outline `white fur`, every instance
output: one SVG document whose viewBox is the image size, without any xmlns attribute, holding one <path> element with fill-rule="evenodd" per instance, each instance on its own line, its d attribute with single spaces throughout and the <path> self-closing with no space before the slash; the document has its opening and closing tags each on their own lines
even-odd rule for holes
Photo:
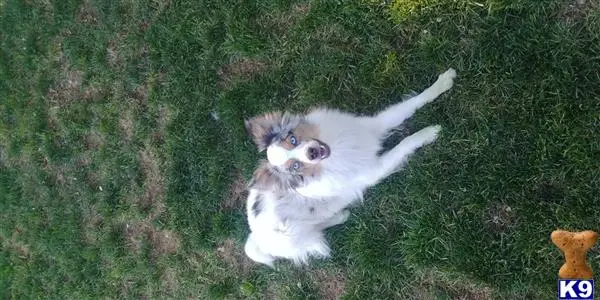
<svg viewBox="0 0 600 300">
<path fill-rule="evenodd" d="M 330 109 L 318 109 L 306 115 L 306 121 L 319 126 L 319 139 L 331 148 L 330 156 L 320 162 L 322 173 L 318 180 L 313 180 L 281 195 L 281 191 L 251 188 L 247 203 L 247 212 L 251 233 L 248 238 L 245 248 L 246 254 L 255 261 L 271 266 L 277 258 L 289 259 L 299 264 L 308 262 L 309 257 L 327 257 L 331 253 L 323 233 L 324 229 L 345 222 L 349 216 L 347 206 L 363 198 L 363 192 L 400 168 L 410 155 L 423 146 L 435 141 L 441 128 L 439 125 L 427 127 L 407 137 L 391 150 L 378 157 L 382 140 L 388 136 L 388 132 L 402 123 L 419 109 L 452 87 L 456 73 L 452 68 L 438 77 L 437 81 L 419 95 L 389 107 L 375 116 L 365 117 Z M 257 215 L 253 210 L 256 201 L 260 201 L 260 211 Z"/>
</svg>

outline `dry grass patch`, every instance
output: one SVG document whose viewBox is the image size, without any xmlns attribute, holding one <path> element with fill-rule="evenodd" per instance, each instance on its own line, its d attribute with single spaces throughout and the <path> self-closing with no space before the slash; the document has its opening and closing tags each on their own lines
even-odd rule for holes
<svg viewBox="0 0 600 300">
<path fill-rule="evenodd" d="M 166 255 L 175 254 L 179 248 L 181 243 L 178 235 L 174 231 L 168 230 L 160 230 L 158 231 L 151 227 L 149 234 L 150 239 L 152 247 L 152 253 L 154 257 L 158 257 Z"/>
<path fill-rule="evenodd" d="M 14 229 L 10 238 L 6 239 L 0 239 L 2 246 L 3 251 L 10 252 L 8 253 L 13 253 L 20 258 L 25 260 L 30 258 L 31 254 L 30 247 L 26 243 L 19 241 L 19 237 L 24 233 L 24 229 L 18 226 Z"/>
<path fill-rule="evenodd" d="M 561 22 L 570 25 L 574 24 L 578 21 L 585 19 L 589 14 L 595 10 L 600 9 L 600 2 L 596 0 L 565 0 L 562 7 L 559 11 L 557 17 Z"/>
<path fill-rule="evenodd" d="M 175 293 L 178 289 L 179 284 L 178 279 L 178 275 L 175 269 L 167 267 L 162 272 L 160 279 L 161 291 L 169 295 L 174 295 Z"/>
<path fill-rule="evenodd" d="M 335 300 L 340 299 L 344 295 L 347 279 L 345 275 L 341 269 L 334 268 L 336 269 L 317 269 L 311 271 L 310 275 L 314 283 L 318 290 L 319 295 L 321 299 L 328 300 Z"/>
<path fill-rule="evenodd" d="M 101 240 L 98 234 L 100 231 L 100 227 L 102 227 L 104 222 L 104 217 L 99 213 L 97 207 L 94 205 L 92 205 L 83 209 L 82 220 L 82 237 L 84 242 L 91 245 L 96 245 Z"/>
<path fill-rule="evenodd" d="M 84 136 L 84 142 L 86 150 L 97 150 L 103 146 L 104 144 L 104 136 L 100 133 L 96 131 L 91 131 L 91 132 Z"/>
<path fill-rule="evenodd" d="M 98 22 L 98 13 L 96 9 L 91 2 L 91 0 L 85 0 L 80 6 L 77 11 L 76 18 L 78 21 L 87 24 L 92 25 L 96 25 Z"/>
<path fill-rule="evenodd" d="M 164 199 L 165 191 L 165 180 L 160 167 L 160 163 L 156 154 L 148 147 L 146 149 L 139 152 L 139 158 L 140 170 L 142 174 L 144 193 L 138 200 L 137 202 L 140 207 L 151 210 L 151 214 L 150 218 L 153 219 L 163 213 L 165 209 Z"/>
<path fill-rule="evenodd" d="M 216 249 L 216 254 L 220 261 L 224 262 L 230 270 L 235 270 L 236 276 L 244 276 L 249 273 L 250 269 L 254 264 L 243 252 L 243 247 L 239 245 L 232 239 L 225 239 Z"/>
<path fill-rule="evenodd" d="M 66 106 L 79 99 L 81 95 L 81 90 L 83 79 L 83 72 L 78 70 L 74 70 L 70 68 L 68 64 L 63 68 L 62 77 L 54 87 L 48 90 L 47 97 L 52 104 L 60 106 Z"/>
<path fill-rule="evenodd" d="M 220 80 L 219 79 L 218 85 L 223 88 L 230 88 L 234 81 L 238 80 L 242 81 L 246 81 L 251 80 L 255 76 L 263 72 L 267 67 L 265 63 L 255 59 L 247 58 L 243 58 L 241 59 L 222 66 L 217 70 L 217 74 Z"/>
<path fill-rule="evenodd" d="M 140 84 L 135 90 L 132 94 L 132 97 L 136 100 L 138 108 L 139 107 L 145 107 L 148 105 L 149 93 L 149 88 L 147 84 Z"/>
<path fill-rule="evenodd" d="M 277 11 L 270 14 L 258 20 L 258 22 L 260 25 L 268 30 L 274 31 L 278 35 L 286 36 L 284 35 L 310 12 L 311 6 L 309 3 L 295 4 L 289 11 Z"/>
<path fill-rule="evenodd" d="M 225 197 L 222 202 L 221 208 L 228 211 L 237 209 L 242 208 L 246 198 L 248 194 L 247 189 L 247 182 L 244 177 L 240 170 L 235 170 L 234 180 L 229 187 Z"/>
<path fill-rule="evenodd" d="M 423 269 L 415 272 L 415 279 L 412 283 L 412 290 L 409 294 L 414 296 L 414 299 L 435 299 L 441 291 L 452 299 L 469 300 L 478 300 L 493 299 L 493 290 L 489 287 L 478 284 L 460 275 L 451 276 L 436 269 Z"/>
<path fill-rule="evenodd" d="M 119 120 L 119 129 L 122 137 L 126 142 L 130 142 L 132 140 L 134 133 L 134 127 L 133 116 L 131 112 L 130 111 L 126 111 L 121 117 Z"/>
<path fill-rule="evenodd" d="M 155 143 L 159 144 L 163 144 L 165 142 L 166 134 L 166 129 L 169 122 L 171 118 L 171 114 L 169 109 L 165 106 L 161 106 L 158 111 L 157 126 L 156 130 L 152 134 L 152 139 Z"/>
</svg>

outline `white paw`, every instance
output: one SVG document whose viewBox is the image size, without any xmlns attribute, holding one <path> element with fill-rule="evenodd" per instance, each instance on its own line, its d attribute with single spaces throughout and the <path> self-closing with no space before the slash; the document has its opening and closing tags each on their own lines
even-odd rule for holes
<svg viewBox="0 0 600 300">
<path fill-rule="evenodd" d="M 440 93 L 442 93 L 452 88 L 454 82 L 453 82 L 457 75 L 456 71 L 451 68 L 439 75 L 437 80 L 434 84 L 434 85 L 439 92 Z"/>
<path fill-rule="evenodd" d="M 416 134 L 423 144 L 428 144 L 434 142 L 437 138 L 441 130 L 441 126 L 439 125 L 435 125 L 433 126 L 429 126 L 423 129 L 416 133 Z"/>
<path fill-rule="evenodd" d="M 332 218 L 332 223 L 336 225 L 338 224 L 342 224 L 346 222 L 350 215 L 350 211 L 346 209 L 343 210 L 335 214 Z"/>
</svg>

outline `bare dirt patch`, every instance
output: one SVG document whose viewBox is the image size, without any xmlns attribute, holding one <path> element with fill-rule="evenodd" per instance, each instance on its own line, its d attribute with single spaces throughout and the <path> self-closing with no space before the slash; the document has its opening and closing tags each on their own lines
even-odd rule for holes
<svg viewBox="0 0 600 300">
<path fill-rule="evenodd" d="M 341 269 L 335 269 L 331 270 L 327 269 L 317 269 L 311 272 L 311 276 L 315 285 L 317 288 L 321 299 L 330 300 L 334 300 L 341 299 L 344 293 L 347 280 L 344 274 Z"/>
<path fill-rule="evenodd" d="M 435 269 L 418 270 L 415 274 L 415 279 L 412 284 L 412 291 L 410 294 L 414 296 L 414 299 L 432 299 L 439 295 L 440 290 L 452 299 L 471 300 L 478 300 L 493 299 L 493 291 L 491 288 L 471 282 L 466 278 L 462 278 L 462 276 L 451 276 Z"/>
<path fill-rule="evenodd" d="M 230 88 L 235 80 L 245 81 L 250 80 L 257 75 L 261 73 L 267 68 L 266 64 L 258 60 L 249 58 L 243 58 L 243 59 L 236 61 L 230 63 L 222 66 L 217 70 L 217 74 L 220 80 L 219 79 L 218 86 L 226 88 Z"/>
<path fill-rule="evenodd" d="M 221 208 L 224 210 L 229 211 L 241 208 L 243 205 L 248 194 L 247 189 L 247 182 L 244 177 L 240 170 L 236 170 L 234 176 L 234 180 L 229 187 L 228 191 L 225 197 L 222 202 Z"/>
<path fill-rule="evenodd" d="M 216 249 L 216 253 L 217 257 L 229 267 L 229 269 L 234 270 L 237 276 L 245 276 L 250 270 L 253 264 L 253 263 L 243 252 L 243 247 L 237 245 L 233 239 L 225 239 Z"/>
</svg>

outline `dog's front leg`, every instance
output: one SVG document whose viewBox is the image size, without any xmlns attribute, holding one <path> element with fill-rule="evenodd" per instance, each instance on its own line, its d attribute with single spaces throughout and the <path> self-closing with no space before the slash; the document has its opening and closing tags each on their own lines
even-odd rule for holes
<svg viewBox="0 0 600 300">
<path fill-rule="evenodd" d="M 373 171 L 371 184 L 373 185 L 399 169 L 406 161 L 408 157 L 418 149 L 425 145 L 429 144 L 436 140 L 439 132 L 442 126 L 436 125 L 427 127 L 407 137 L 396 146 L 389 151 L 383 154 L 379 159 L 379 168 Z"/>
<path fill-rule="evenodd" d="M 375 124 L 380 130 L 384 132 L 401 125 L 404 121 L 412 116 L 418 109 L 431 102 L 443 93 L 449 90 L 453 85 L 454 78 L 456 77 L 456 71 L 453 69 L 449 69 L 438 76 L 436 82 L 421 93 L 400 103 L 391 106 L 374 117 Z"/>
</svg>

